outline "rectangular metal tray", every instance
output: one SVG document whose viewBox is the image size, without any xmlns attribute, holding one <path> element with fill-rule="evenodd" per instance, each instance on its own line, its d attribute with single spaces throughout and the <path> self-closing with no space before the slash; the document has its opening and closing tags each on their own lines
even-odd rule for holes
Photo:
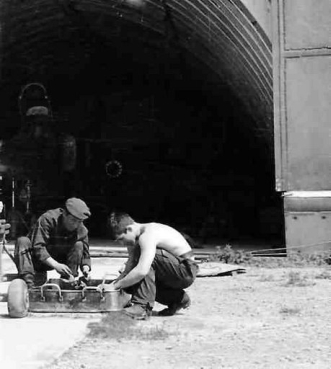
<svg viewBox="0 0 331 369">
<path fill-rule="evenodd" d="M 69 284 L 60 279 L 49 279 L 47 283 L 39 287 L 35 287 L 29 291 L 29 312 L 40 312 L 69 313 L 79 312 L 84 313 L 121 311 L 130 299 L 130 295 L 126 294 L 123 290 L 113 290 L 109 291 L 101 287 L 103 283 L 107 284 L 111 282 L 110 280 L 90 280 L 87 286 L 79 289 L 71 288 Z"/>
</svg>

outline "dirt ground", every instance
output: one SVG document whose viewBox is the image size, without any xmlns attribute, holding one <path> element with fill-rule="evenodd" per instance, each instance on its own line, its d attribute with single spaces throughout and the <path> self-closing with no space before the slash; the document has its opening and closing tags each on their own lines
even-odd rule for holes
<svg viewBox="0 0 331 369">
<path fill-rule="evenodd" d="M 88 337 L 71 348 L 60 358 L 46 368 L 49 369 L 127 369 L 169 369 L 174 368 L 179 369 L 257 368 L 261 369 L 284 368 L 310 368 L 327 369 L 331 368 L 331 271 L 331 267 L 297 268 L 277 268 L 273 269 L 249 267 L 245 273 L 234 276 L 199 278 L 188 290 L 192 300 L 192 305 L 189 309 L 167 318 L 154 316 L 148 321 L 138 322 L 135 328 L 143 332 L 149 331 L 151 339 L 141 338 L 109 338 L 105 339 Z M 158 332 L 167 332 L 166 338 L 157 339 Z M 160 310 L 163 306 L 157 305 L 154 310 Z"/>
</svg>

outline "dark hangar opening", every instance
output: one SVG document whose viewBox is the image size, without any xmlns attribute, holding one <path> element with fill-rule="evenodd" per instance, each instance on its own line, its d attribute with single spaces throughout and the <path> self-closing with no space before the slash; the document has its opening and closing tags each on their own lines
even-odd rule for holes
<svg viewBox="0 0 331 369">
<path fill-rule="evenodd" d="M 0 97 L 2 102 L 0 111 L 2 148 L 1 152 L 3 187 L 7 208 L 11 206 L 11 178 L 16 177 L 16 206 L 23 214 L 26 209 L 26 179 L 31 183 L 31 210 L 36 214 L 59 204 L 68 196 L 80 196 L 90 205 L 93 215 L 89 222 L 91 237 L 100 238 L 107 236 L 106 221 L 108 212 L 113 208 L 124 209 L 139 221 L 158 221 L 170 224 L 204 243 L 248 239 L 280 239 L 282 235 L 281 201 L 275 190 L 273 145 L 271 44 L 238 1 L 222 2 L 182 1 L 143 1 L 139 2 L 115 1 L 5 1 L 1 3 L 1 74 Z M 28 121 L 17 101 L 25 85 L 36 82 L 44 86 L 50 103 L 51 119 L 47 122 L 48 144 L 39 145 L 31 130 L 23 130 Z"/>
</svg>

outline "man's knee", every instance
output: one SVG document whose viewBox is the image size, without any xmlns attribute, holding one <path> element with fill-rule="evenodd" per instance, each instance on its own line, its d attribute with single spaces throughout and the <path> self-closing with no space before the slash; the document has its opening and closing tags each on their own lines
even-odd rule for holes
<svg viewBox="0 0 331 369">
<path fill-rule="evenodd" d="M 16 241 L 15 245 L 14 254 L 14 261 L 19 272 L 20 273 L 25 273 L 29 272 L 33 273 L 33 266 L 31 256 L 31 242 L 29 238 L 27 237 L 19 237 Z"/>
</svg>

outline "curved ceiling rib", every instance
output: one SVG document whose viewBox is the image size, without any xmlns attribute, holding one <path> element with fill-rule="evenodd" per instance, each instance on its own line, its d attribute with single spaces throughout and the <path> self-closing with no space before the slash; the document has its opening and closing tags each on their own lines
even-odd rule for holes
<svg viewBox="0 0 331 369">
<path fill-rule="evenodd" d="M 24 69 L 24 79 L 49 65 L 60 65 L 67 56 L 71 60 L 66 63 L 72 65 L 81 62 L 82 57 L 88 58 L 93 46 L 93 37 L 98 37 L 108 44 L 116 43 L 121 37 L 139 40 L 150 47 L 161 47 L 170 43 L 186 58 L 194 57 L 219 75 L 221 80 L 230 87 L 242 102 L 256 123 L 254 129 L 268 144 L 272 144 L 273 129 L 272 66 L 271 45 L 266 36 L 239 0 L 141 0 L 143 7 L 133 7 L 124 0 L 27 0 L 23 1 L 1 0 L 2 46 L 1 50 L 3 67 L 10 64 L 10 68 L 15 69 L 15 61 L 18 66 L 17 70 Z M 75 57 L 75 49 L 70 46 L 71 34 L 78 36 L 71 40 L 81 48 Z M 61 44 L 68 51 L 68 55 L 63 55 L 55 49 Z M 127 24 L 131 24 L 135 28 L 126 35 Z M 9 77 L 2 74 L 3 85 Z M 91 35 L 91 40 L 84 39 L 84 35 Z"/>
</svg>

